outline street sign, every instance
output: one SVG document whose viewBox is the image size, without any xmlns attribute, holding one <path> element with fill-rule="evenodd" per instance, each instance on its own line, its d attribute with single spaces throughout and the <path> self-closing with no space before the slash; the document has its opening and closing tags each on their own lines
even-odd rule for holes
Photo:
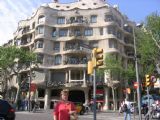
<svg viewBox="0 0 160 120">
<path fill-rule="evenodd" d="M 134 88 L 137 89 L 138 87 L 138 83 L 136 82 L 134 82 Z"/>
<path fill-rule="evenodd" d="M 154 88 L 160 88 L 160 79 L 158 77 L 157 80 L 154 84 Z"/>
</svg>

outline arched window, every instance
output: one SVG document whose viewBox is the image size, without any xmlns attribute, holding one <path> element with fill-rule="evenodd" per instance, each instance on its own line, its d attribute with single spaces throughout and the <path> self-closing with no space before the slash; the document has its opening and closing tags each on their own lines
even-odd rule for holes
<svg viewBox="0 0 160 120">
<path fill-rule="evenodd" d="M 41 15 L 43 16 L 39 16 L 38 20 L 38 24 L 46 22 L 45 21 L 45 16 Z"/>
</svg>

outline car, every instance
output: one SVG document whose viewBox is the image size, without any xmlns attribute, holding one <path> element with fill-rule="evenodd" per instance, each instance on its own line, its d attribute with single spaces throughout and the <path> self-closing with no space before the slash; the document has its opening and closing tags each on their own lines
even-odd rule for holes
<svg viewBox="0 0 160 120">
<path fill-rule="evenodd" d="M 78 114 L 83 115 L 85 112 L 85 108 L 83 104 L 84 103 L 78 102 L 74 102 L 75 106 L 76 106 L 76 110 Z"/>
<path fill-rule="evenodd" d="M 12 106 L 8 103 L 8 101 L 0 99 L 0 120 L 15 120 L 15 111 Z"/>
<path fill-rule="evenodd" d="M 159 102 L 160 98 L 158 95 L 153 95 L 155 94 L 151 95 L 144 95 L 142 98 L 142 106 L 144 104 L 148 104 L 148 97 L 149 99 L 150 106 L 158 100 Z"/>
</svg>

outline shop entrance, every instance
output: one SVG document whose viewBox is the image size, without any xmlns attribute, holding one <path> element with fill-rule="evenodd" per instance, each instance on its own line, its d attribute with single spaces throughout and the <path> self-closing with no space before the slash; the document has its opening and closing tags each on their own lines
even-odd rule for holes
<svg viewBox="0 0 160 120">
<path fill-rule="evenodd" d="M 69 100 L 73 102 L 79 102 L 84 103 L 85 101 L 85 95 L 83 91 L 79 90 L 71 90 L 73 91 L 69 91 Z"/>
</svg>

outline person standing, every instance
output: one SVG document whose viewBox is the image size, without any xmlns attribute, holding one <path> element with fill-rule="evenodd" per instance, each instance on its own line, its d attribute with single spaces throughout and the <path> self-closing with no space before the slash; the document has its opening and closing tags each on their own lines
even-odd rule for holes
<svg viewBox="0 0 160 120">
<path fill-rule="evenodd" d="M 56 103 L 53 114 L 53 119 L 56 120 L 77 120 L 78 118 L 76 112 L 76 108 L 74 104 L 72 102 L 68 101 L 69 91 L 68 89 L 65 89 L 61 91 L 61 99 L 60 101 Z M 72 115 L 72 119 L 71 117 Z"/>
<path fill-rule="evenodd" d="M 131 120 L 131 104 L 126 98 L 122 105 L 122 109 L 124 113 L 124 120 L 128 120 L 126 119 Z"/>
</svg>

